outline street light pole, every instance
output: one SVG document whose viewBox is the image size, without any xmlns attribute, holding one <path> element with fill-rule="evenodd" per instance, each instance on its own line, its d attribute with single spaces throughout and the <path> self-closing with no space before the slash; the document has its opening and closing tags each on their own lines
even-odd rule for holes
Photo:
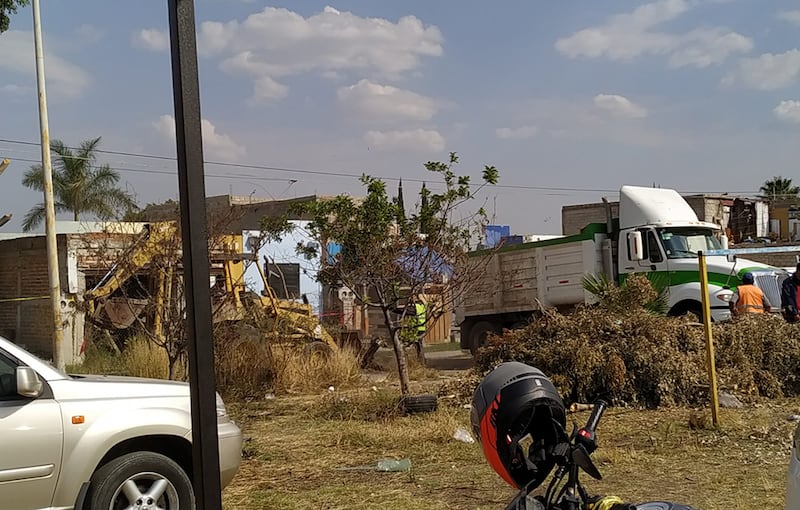
<svg viewBox="0 0 800 510">
<path fill-rule="evenodd" d="M 32 0 L 37 83 L 41 140 L 42 164 L 44 182 L 45 226 L 49 281 L 53 318 L 53 365 L 62 371 L 65 367 L 62 353 L 63 333 L 63 326 L 61 316 L 61 295 L 55 222 L 52 171 L 50 151 L 49 123 L 48 119 L 45 83 L 45 75 L 39 4 L 39 0 Z"/>
</svg>

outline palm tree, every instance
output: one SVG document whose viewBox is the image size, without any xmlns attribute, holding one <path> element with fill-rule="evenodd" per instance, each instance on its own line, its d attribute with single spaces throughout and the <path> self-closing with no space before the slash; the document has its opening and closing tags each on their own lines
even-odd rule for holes
<svg viewBox="0 0 800 510">
<path fill-rule="evenodd" d="M 97 148 L 101 137 L 82 142 L 77 150 L 67 146 L 61 140 L 52 140 L 51 149 L 57 156 L 54 161 L 53 176 L 53 189 L 56 213 L 63 212 L 71 212 L 75 221 L 79 220 L 82 214 L 90 214 L 104 220 L 114 217 L 118 212 L 135 209 L 136 205 L 131 195 L 117 187 L 120 175 L 107 164 L 95 165 Z M 30 168 L 23 177 L 23 185 L 34 190 L 44 191 L 44 176 L 42 167 L 38 165 Z M 23 230 L 27 232 L 39 225 L 43 220 L 45 213 L 44 203 L 40 203 L 28 211 L 23 222 Z"/>
<path fill-rule="evenodd" d="M 797 199 L 800 192 L 800 187 L 792 185 L 792 178 L 784 178 L 781 176 L 776 176 L 771 179 L 766 181 L 759 189 L 760 193 L 759 198 L 771 200 Z"/>
</svg>

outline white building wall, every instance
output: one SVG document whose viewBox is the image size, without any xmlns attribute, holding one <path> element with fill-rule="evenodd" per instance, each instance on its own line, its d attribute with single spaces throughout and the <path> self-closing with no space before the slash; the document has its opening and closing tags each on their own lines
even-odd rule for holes
<svg viewBox="0 0 800 510">
<path fill-rule="evenodd" d="M 264 257 L 268 257 L 271 262 L 278 263 L 295 263 L 300 265 L 300 294 L 305 294 L 315 313 L 321 313 L 322 303 L 322 285 L 316 281 L 316 276 L 320 266 L 319 250 L 317 247 L 317 255 L 310 260 L 297 254 L 296 248 L 299 242 L 305 245 L 316 242 L 308 234 L 305 229 L 309 221 L 290 221 L 295 227 L 293 231 L 285 236 L 281 241 L 264 244 L 259 251 L 258 261 L 263 265 Z M 254 291 L 260 294 L 264 289 L 264 285 L 259 274 L 258 269 L 252 261 L 245 270 L 245 284 Z M 248 230 L 243 232 L 244 253 L 252 253 L 252 246 L 257 246 L 261 235 L 261 231 Z M 252 237 L 253 241 L 249 241 Z"/>
</svg>

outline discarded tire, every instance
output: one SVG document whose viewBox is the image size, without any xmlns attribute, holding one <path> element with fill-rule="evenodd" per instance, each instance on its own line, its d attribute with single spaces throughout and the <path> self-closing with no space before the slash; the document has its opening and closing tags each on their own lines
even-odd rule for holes
<svg viewBox="0 0 800 510">
<path fill-rule="evenodd" d="M 404 412 L 410 414 L 432 412 L 437 410 L 438 406 L 438 400 L 436 395 L 430 394 L 426 394 L 422 395 L 404 396 L 400 403 Z"/>
<path fill-rule="evenodd" d="M 333 351 L 331 347 L 324 342 L 320 341 L 314 341 L 305 345 L 304 349 L 304 353 L 306 357 L 313 359 L 323 360 L 327 360 L 331 356 Z"/>
</svg>

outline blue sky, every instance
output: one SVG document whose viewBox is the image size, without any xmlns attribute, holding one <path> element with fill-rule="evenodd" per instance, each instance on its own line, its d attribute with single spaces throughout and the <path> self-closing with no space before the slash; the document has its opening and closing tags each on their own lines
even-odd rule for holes
<svg viewBox="0 0 800 510">
<path fill-rule="evenodd" d="M 460 171 L 477 177 L 485 163 L 501 170 L 501 186 L 484 192 L 475 200 L 518 233 L 559 233 L 561 205 L 597 201 L 625 184 L 659 185 L 687 192 L 755 193 L 762 182 L 776 174 L 796 178 L 800 151 L 800 9 L 790 1 L 729 0 L 585 1 L 558 2 L 526 1 L 282 2 L 200 0 L 196 1 L 206 160 L 346 174 L 366 173 L 406 181 L 406 198 L 426 175 L 424 161 L 445 159 L 450 150 L 461 154 Z M 87 138 L 102 136 L 104 150 L 174 156 L 170 62 L 168 53 L 166 2 L 84 2 L 44 2 L 42 9 L 52 136 L 74 145 Z M 30 7 L 13 17 L 11 30 L 0 36 L 0 140 L 0 155 L 13 161 L 0 180 L 0 202 L 15 218 L 3 231 L 17 230 L 26 210 L 42 197 L 20 186 L 21 175 L 39 155 L 38 147 L 16 143 L 38 141 L 38 126 Z M 248 169 L 208 164 L 207 193 L 281 198 L 309 194 L 360 193 L 355 177 Z M 120 170 L 123 182 L 142 204 L 177 197 L 177 176 L 153 172 L 175 171 L 173 162 L 128 156 L 104 155 L 101 160 Z"/>
</svg>

